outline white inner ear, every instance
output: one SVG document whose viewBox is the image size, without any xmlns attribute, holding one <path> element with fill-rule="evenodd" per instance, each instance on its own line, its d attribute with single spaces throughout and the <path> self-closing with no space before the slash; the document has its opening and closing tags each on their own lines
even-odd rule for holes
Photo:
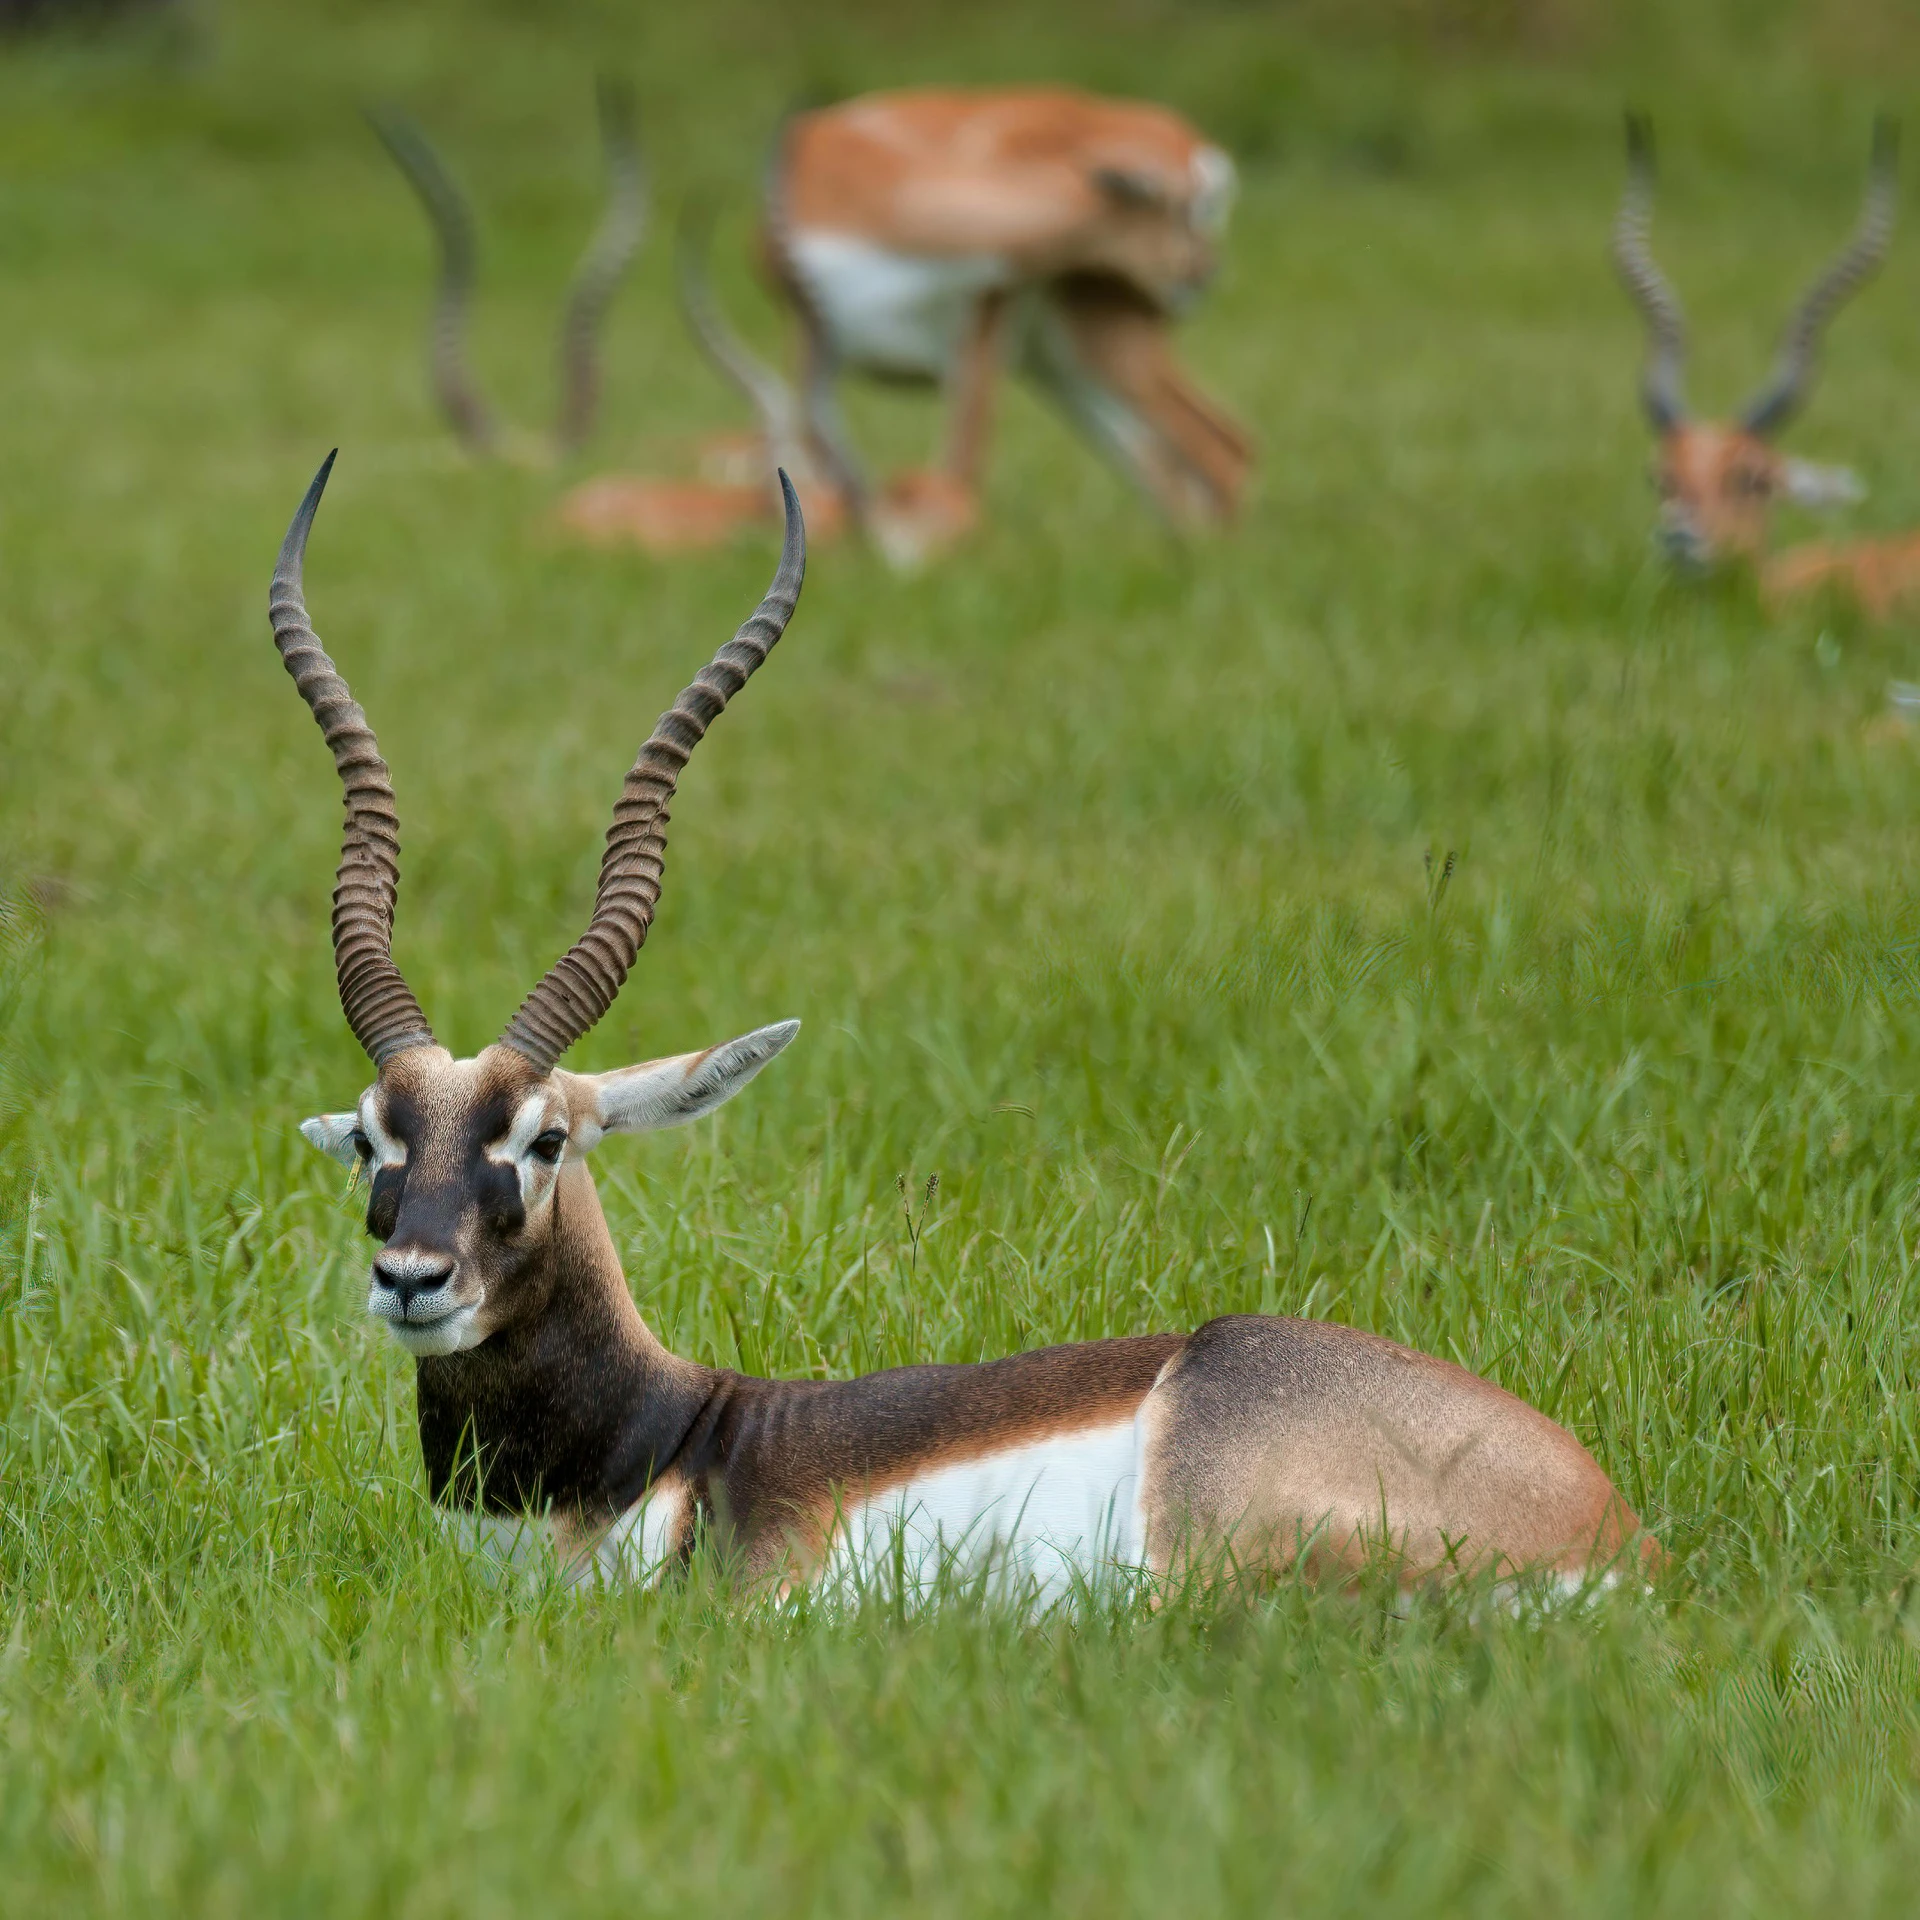
<svg viewBox="0 0 1920 1920">
<path fill-rule="evenodd" d="M 349 1112 L 322 1115 L 302 1121 L 300 1131 L 309 1143 L 345 1165 L 354 1166 L 359 1157 L 352 1144 L 352 1137 L 359 1125 L 358 1113 Z"/>
<path fill-rule="evenodd" d="M 1794 503 L 1811 508 L 1828 508 L 1856 504 L 1866 497 L 1866 486 L 1851 469 L 1789 458 L 1784 464 L 1785 491 Z"/>
<path fill-rule="evenodd" d="M 1218 237 L 1225 229 L 1237 191 L 1237 174 L 1231 158 L 1221 149 L 1209 146 L 1199 149 L 1193 157 L 1192 172 L 1195 185 L 1190 218 L 1196 230 L 1210 237 Z"/>
<path fill-rule="evenodd" d="M 713 1111 L 745 1086 L 795 1037 L 801 1023 L 790 1020 L 758 1030 L 703 1052 L 668 1058 L 592 1076 L 578 1076 L 593 1089 L 593 1121 L 575 1130 L 574 1147 L 584 1152 L 606 1133 L 650 1131 L 685 1124 Z"/>
</svg>

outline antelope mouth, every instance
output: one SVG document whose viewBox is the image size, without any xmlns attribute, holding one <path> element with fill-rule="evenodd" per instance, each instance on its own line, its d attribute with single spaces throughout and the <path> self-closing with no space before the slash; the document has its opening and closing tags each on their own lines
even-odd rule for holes
<svg viewBox="0 0 1920 1920">
<path fill-rule="evenodd" d="M 1657 544 L 1669 562 L 1689 573 L 1702 574 L 1712 570 L 1716 557 L 1712 542 L 1689 520 L 1676 517 L 1663 517 L 1656 532 Z"/>
<path fill-rule="evenodd" d="M 456 1300 L 451 1284 L 406 1297 L 376 1278 L 369 1288 L 368 1311 L 385 1326 L 403 1348 L 416 1357 L 447 1355 L 479 1343 L 475 1327 L 481 1302 Z"/>
</svg>

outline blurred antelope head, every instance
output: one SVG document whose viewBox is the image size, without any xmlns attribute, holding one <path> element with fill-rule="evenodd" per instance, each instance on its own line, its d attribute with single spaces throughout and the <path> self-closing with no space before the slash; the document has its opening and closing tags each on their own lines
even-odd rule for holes
<svg viewBox="0 0 1920 1920">
<path fill-rule="evenodd" d="M 1839 309 L 1882 264 L 1894 222 L 1897 128 L 1884 117 L 1876 123 L 1864 205 L 1854 236 L 1803 297 L 1785 329 L 1772 374 L 1731 421 L 1700 421 L 1690 415 L 1685 395 L 1686 338 L 1680 302 L 1651 256 L 1648 240 L 1654 181 L 1652 126 L 1643 116 L 1629 115 L 1627 122 L 1628 176 L 1612 242 L 1615 266 L 1646 327 L 1648 348 L 1640 389 L 1643 407 L 1659 442 L 1655 478 L 1660 497 L 1658 535 L 1667 555 L 1683 567 L 1699 569 L 1727 560 L 1752 560 L 1765 548 L 1773 507 L 1782 500 L 1821 509 L 1862 499 L 1865 489 L 1850 470 L 1800 460 L 1781 453 L 1774 442 L 1804 404 L 1813 383 L 1821 337 Z"/>
<path fill-rule="evenodd" d="M 585 1289 L 574 1314 L 615 1313 L 619 1271 L 585 1159 L 605 1135 L 680 1125 L 710 1112 L 747 1084 L 795 1035 L 791 1020 L 705 1050 L 593 1075 L 562 1070 L 560 1056 L 607 1012 L 647 936 L 661 889 L 668 813 L 681 769 L 711 723 L 778 642 L 796 605 L 805 566 L 800 508 L 785 486 L 786 546 L 768 596 L 656 726 L 627 777 L 608 836 L 590 926 L 526 999 L 498 1040 L 475 1057 L 458 1060 L 438 1042 L 390 953 L 399 875 L 399 838 L 392 782 L 365 716 L 313 633 L 301 589 L 305 543 L 333 462 L 329 455 L 292 523 L 275 569 L 270 618 L 283 661 L 324 731 L 345 790 L 346 826 L 331 917 L 339 992 L 348 1023 L 377 1068 L 354 1109 L 309 1119 L 301 1130 L 311 1143 L 369 1177 L 367 1231 L 381 1245 L 371 1264 L 368 1306 L 410 1353 L 423 1358 L 460 1354 L 512 1328 L 532 1328 L 562 1285 Z"/>
</svg>

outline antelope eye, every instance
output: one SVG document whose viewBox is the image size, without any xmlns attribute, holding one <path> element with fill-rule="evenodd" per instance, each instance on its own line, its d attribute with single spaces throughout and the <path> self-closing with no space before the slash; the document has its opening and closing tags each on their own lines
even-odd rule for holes
<svg viewBox="0 0 1920 1920">
<path fill-rule="evenodd" d="M 371 1164 L 373 1156 L 371 1142 L 362 1130 L 355 1128 L 349 1136 L 349 1143 L 363 1165 Z"/>
<path fill-rule="evenodd" d="M 534 1156 L 549 1165 L 557 1163 L 564 1150 L 568 1137 L 565 1130 L 556 1128 L 545 1131 L 534 1140 L 530 1150 Z"/>
</svg>

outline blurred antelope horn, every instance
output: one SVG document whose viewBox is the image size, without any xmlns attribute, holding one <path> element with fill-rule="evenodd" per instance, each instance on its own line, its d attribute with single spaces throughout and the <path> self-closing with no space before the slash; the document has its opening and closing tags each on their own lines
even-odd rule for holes
<svg viewBox="0 0 1920 1920">
<path fill-rule="evenodd" d="M 1627 179 L 1613 233 L 1612 256 L 1620 280 L 1640 313 L 1648 335 L 1648 352 L 1641 380 L 1642 404 L 1655 431 L 1666 432 L 1686 418 L 1684 391 L 1685 334 L 1681 307 L 1676 295 L 1652 258 L 1648 239 L 1654 184 L 1654 155 L 1651 123 L 1645 115 L 1629 112 L 1626 117 Z"/>
<path fill-rule="evenodd" d="M 688 203 L 679 223 L 676 250 L 676 289 L 686 325 L 711 363 L 748 400 L 768 449 L 770 465 L 791 470 L 805 465 L 803 409 L 794 388 L 776 369 L 756 355 L 726 321 L 713 294 L 706 263 L 714 224 L 710 207 Z"/>
<path fill-rule="evenodd" d="M 314 634 L 303 599 L 302 572 L 306 541 L 338 449 L 321 466 L 291 523 L 276 564 L 270 598 L 271 627 L 283 662 L 324 733 L 344 789 L 346 822 L 333 899 L 332 934 L 340 999 L 349 1025 L 377 1067 L 407 1048 L 435 1044 L 427 1020 L 391 957 L 391 933 L 399 881 L 400 846 L 397 814 L 390 774 L 365 715 Z"/>
<path fill-rule="evenodd" d="M 1788 323 L 1769 382 L 1741 413 L 1741 424 L 1763 438 L 1779 432 L 1803 404 L 1812 384 L 1821 337 L 1843 304 L 1878 270 L 1886 255 L 1894 222 L 1897 193 L 1898 124 L 1884 113 L 1874 123 L 1868 180 L 1859 221 L 1846 247 L 1809 289 Z"/>
<path fill-rule="evenodd" d="M 644 237 L 647 215 L 644 171 L 636 135 L 633 90 L 624 82 L 603 76 L 598 85 L 598 111 L 607 182 L 606 204 L 601 220 L 575 272 L 564 309 L 559 342 L 561 397 L 556 439 L 563 454 L 578 450 L 591 432 L 600 392 L 598 337 L 604 315 Z"/>
<path fill-rule="evenodd" d="M 490 451 L 498 438 L 492 417 L 466 365 L 465 335 L 475 282 L 477 252 L 474 221 L 468 203 L 416 123 L 395 109 L 366 109 L 366 118 L 414 190 L 433 230 L 439 250 L 439 267 L 429 331 L 429 365 L 433 387 L 440 406 L 458 436 L 477 453 Z"/>
<path fill-rule="evenodd" d="M 853 524 L 870 539 L 873 532 L 872 493 L 841 416 L 835 386 L 835 358 L 821 303 L 792 241 L 789 186 L 796 126 L 805 109 L 797 107 L 786 113 L 769 145 L 764 171 L 763 236 L 769 265 L 782 283 L 801 326 L 803 354 L 800 421 L 810 467 L 831 485 Z"/>
<path fill-rule="evenodd" d="M 545 1072 L 606 1013 L 620 989 L 649 931 L 662 887 L 667 823 L 680 772 L 714 720 L 778 643 L 795 609 L 805 572 L 805 537 L 800 507 L 785 471 L 779 477 L 785 508 L 785 540 L 776 574 L 760 605 L 656 725 L 626 778 L 607 838 L 593 913 L 587 930 L 529 994 L 502 1035 L 502 1043 L 515 1049 Z"/>
</svg>

